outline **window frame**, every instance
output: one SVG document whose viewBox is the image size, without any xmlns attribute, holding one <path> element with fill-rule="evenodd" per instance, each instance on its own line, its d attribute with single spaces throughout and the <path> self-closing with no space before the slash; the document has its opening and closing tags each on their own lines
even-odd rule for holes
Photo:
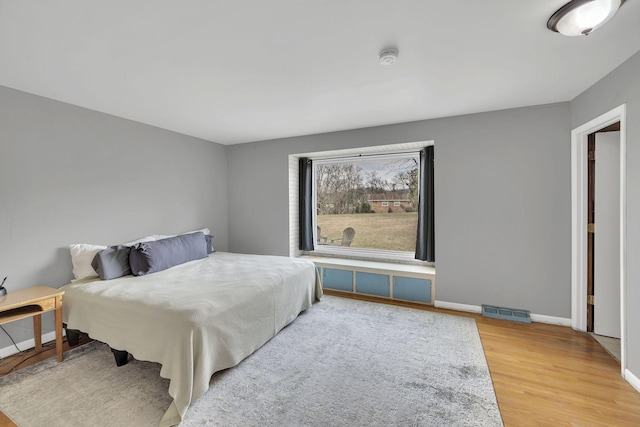
<svg viewBox="0 0 640 427">
<path fill-rule="evenodd" d="M 367 145 L 365 140 L 352 141 L 354 148 L 326 149 L 293 153 L 288 155 L 289 185 L 289 256 L 295 258 L 302 256 L 323 256 L 327 258 L 344 259 L 351 259 L 365 261 L 378 261 L 399 264 L 421 265 L 435 267 L 435 262 L 416 259 L 399 259 L 376 257 L 370 257 L 351 253 L 343 254 L 322 254 L 300 249 L 300 159 L 305 158 L 313 161 L 331 157 L 338 157 L 420 151 L 436 144 L 432 138 L 407 142 L 399 142 L 376 145 Z M 372 143 L 380 142 L 378 136 L 372 136 Z M 348 145 L 347 141 L 338 145 Z M 336 145 L 328 142 L 326 145 Z M 317 235 L 311 237 L 317 240 Z"/>
<path fill-rule="evenodd" d="M 382 153 L 370 154 L 348 154 L 341 156 L 318 156 L 310 157 L 313 163 L 312 173 L 313 187 L 313 232 L 314 250 L 303 252 L 308 255 L 316 255 L 332 257 L 378 260 L 397 261 L 405 263 L 417 263 L 423 265 L 432 265 L 434 264 L 414 259 L 417 251 L 401 251 L 367 248 L 358 248 L 328 245 L 318 245 L 317 226 L 318 228 L 317 215 L 317 178 L 316 174 L 317 166 L 324 164 L 346 163 L 366 157 L 368 159 L 387 159 L 395 157 L 400 158 L 406 157 L 409 155 L 417 155 L 424 146 L 419 148 L 408 150 L 391 151 Z M 383 207 L 388 207 L 390 203 L 386 202 L 381 202 Z M 420 176 L 417 181 L 421 182 Z"/>
</svg>

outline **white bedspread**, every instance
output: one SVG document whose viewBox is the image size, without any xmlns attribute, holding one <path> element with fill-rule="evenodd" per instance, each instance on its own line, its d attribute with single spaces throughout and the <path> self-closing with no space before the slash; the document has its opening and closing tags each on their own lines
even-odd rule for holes
<svg viewBox="0 0 640 427">
<path fill-rule="evenodd" d="M 161 426 L 172 426 L 180 423 L 190 404 L 206 392 L 213 372 L 234 366 L 261 346 L 297 317 L 300 312 L 310 307 L 315 300 L 322 298 L 322 288 L 317 279 L 314 265 L 311 261 L 284 257 L 234 254 L 217 252 L 204 259 L 176 266 L 164 271 L 140 277 L 131 276 L 105 281 L 95 279 L 75 282 L 64 287 L 63 308 L 63 319 L 69 328 L 80 330 L 118 350 L 126 350 L 139 360 L 157 362 L 162 365 L 160 376 L 170 379 L 169 394 L 175 399 L 161 420 Z"/>
</svg>

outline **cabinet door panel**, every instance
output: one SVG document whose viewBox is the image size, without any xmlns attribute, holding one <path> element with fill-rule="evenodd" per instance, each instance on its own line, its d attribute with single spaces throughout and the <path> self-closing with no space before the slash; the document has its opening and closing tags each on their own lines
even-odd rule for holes
<svg viewBox="0 0 640 427">
<path fill-rule="evenodd" d="M 366 294 L 386 297 L 390 297 L 389 279 L 388 275 L 370 273 L 360 272 L 356 272 L 356 292 Z"/>
<path fill-rule="evenodd" d="M 323 273 L 322 278 L 323 288 L 330 289 L 353 292 L 353 271 L 335 269 L 327 268 L 323 268 Z"/>
<path fill-rule="evenodd" d="M 427 303 L 431 303 L 431 280 L 427 279 L 412 278 L 395 276 L 394 281 L 393 295 L 394 299 L 399 299 Z"/>
</svg>

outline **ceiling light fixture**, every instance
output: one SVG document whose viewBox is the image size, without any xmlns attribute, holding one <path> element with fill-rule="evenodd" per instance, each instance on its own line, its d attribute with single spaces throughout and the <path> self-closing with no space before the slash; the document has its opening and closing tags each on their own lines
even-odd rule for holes
<svg viewBox="0 0 640 427">
<path fill-rule="evenodd" d="M 394 48 L 386 48 L 388 49 L 383 49 L 379 54 L 379 63 L 382 65 L 390 65 L 396 62 L 397 60 L 398 54 L 398 50 Z"/>
<path fill-rule="evenodd" d="M 587 35 L 604 24 L 613 17 L 624 1 L 625 0 L 572 0 L 556 11 L 549 19 L 547 23 L 547 28 L 551 30 L 567 36 L 574 36 Z"/>
</svg>

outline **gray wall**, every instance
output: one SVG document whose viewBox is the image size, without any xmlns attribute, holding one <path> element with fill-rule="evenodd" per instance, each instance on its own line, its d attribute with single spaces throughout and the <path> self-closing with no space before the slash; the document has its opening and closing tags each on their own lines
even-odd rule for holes
<svg viewBox="0 0 640 427">
<path fill-rule="evenodd" d="M 57 287 L 70 282 L 72 269 L 68 245 L 74 243 L 115 244 L 150 234 L 172 234 L 208 226 L 214 232 L 216 248 L 227 249 L 227 188 L 226 149 L 220 145 L 6 88 L 0 86 L 0 279 L 8 274 L 7 286 L 10 291 L 39 284 Z M 32 338 L 32 321 L 24 320 L 4 326 L 18 342 Z M 52 316 L 46 315 L 43 322 L 44 332 L 53 330 Z M 0 330 L 0 349 L 12 344 Z"/>
<path fill-rule="evenodd" d="M 288 154 L 426 140 L 435 140 L 436 265 L 437 273 L 436 300 L 475 305 L 485 303 L 527 309 L 535 313 L 570 318 L 570 121 L 569 102 L 341 132 L 228 146 L 228 183 L 230 251 L 288 256 Z"/>
<path fill-rule="evenodd" d="M 627 294 L 629 369 L 640 377 L 640 333 L 631 326 L 640 323 L 640 264 L 632 262 L 640 253 L 640 224 L 632 220 L 640 215 L 640 194 L 634 191 L 640 180 L 640 128 L 640 52 L 570 103 L 562 103 L 225 147 L 215 144 L 47 99 L 0 87 L 0 278 L 7 274 L 9 290 L 42 284 L 58 287 L 72 279 L 68 244 L 77 242 L 112 244 L 154 233 L 175 233 L 208 225 L 214 231 L 216 248 L 235 252 L 288 255 L 288 154 L 435 139 L 436 171 L 436 228 L 437 300 L 476 305 L 488 303 L 527 309 L 539 314 L 570 318 L 570 130 L 619 105 L 627 103 Z M 19 342 L 32 337 L 31 321 L 19 321 L 6 326 Z M 52 330 L 51 316 L 45 317 L 44 330 Z M 0 349 L 11 342 L 0 335 Z"/>
<path fill-rule="evenodd" d="M 640 330 L 637 326 L 640 322 L 640 265 L 637 261 L 640 257 L 640 222 L 636 220 L 640 217 L 640 163 L 640 51 L 615 70 L 571 102 L 571 128 L 575 128 L 622 104 L 626 104 L 627 110 L 626 132 L 627 140 L 627 207 L 626 211 L 627 225 L 627 240 L 626 275 L 627 291 L 626 295 L 628 367 L 635 376 L 640 378 Z"/>
</svg>

